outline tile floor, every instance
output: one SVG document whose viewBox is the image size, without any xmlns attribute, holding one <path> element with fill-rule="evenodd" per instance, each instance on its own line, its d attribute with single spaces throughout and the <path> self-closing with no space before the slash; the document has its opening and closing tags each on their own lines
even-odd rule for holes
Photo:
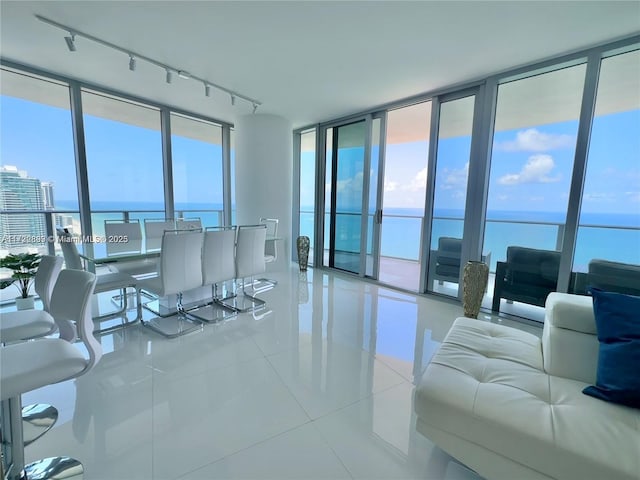
<svg viewBox="0 0 640 480">
<path fill-rule="evenodd" d="M 288 271 L 269 275 L 280 283 L 273 289 L 260 295 L 269 306 L 261 315 L 243 314 L 224 323 L 205 325 L 199 331 L 170 341 L 138 325 L 100 336 L 105 354 L 94 370 L 81 378 L 26 393 L 22 404 L 41 402 L 55 404 L 61 415 L 56 427 L 26 449 L 27 461 L 63 454 L 77 458 L 85 465 L 85 479 L 420 479 L 479 480 L 478 476 L 452 459 L 415 430 L 412 397 L 413 386 L 456 317 L 463 313 L 460 304 L 400 292 L 322 270 L 299 273 L 295 265 Z M 499 321 L 540 334 L 539 328 L 481 315 L 484 320 Z"/>
</svg>

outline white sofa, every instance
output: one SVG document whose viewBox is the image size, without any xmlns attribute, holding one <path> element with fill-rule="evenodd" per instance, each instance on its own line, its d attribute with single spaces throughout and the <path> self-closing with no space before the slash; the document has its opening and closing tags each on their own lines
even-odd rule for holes
<svg viewBox="0 0 640 480">
<path fill-rule="evenodd" d="M 582 388 L 595 382 L 599 344 L 597 339 L 591 298 L 553 292 L 547 299 L 545 321 L 542 339 L 532 334 L 500 325 L 468 318 L 457 319 L 415 389 L 414 406 L 417 417 L 417 430 L 455 458 L 488 479 L 640 480 L 640 410 L 610 403 L 582 394 Z"/>
</svg>

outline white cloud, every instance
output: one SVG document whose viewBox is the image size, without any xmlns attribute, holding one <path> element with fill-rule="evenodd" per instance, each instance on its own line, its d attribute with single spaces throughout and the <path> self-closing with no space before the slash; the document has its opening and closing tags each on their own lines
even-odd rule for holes
<svg viewBox="0 0 640 480">
<path fill-rule="evenodd" d="M 337 192 L 344 194 L 346 193 L 361 192 L 363 183 L 363 172 L 357 172 L 353 178 L 349 178 L 342 180 L 337 181 Z"/>
<path fill-rule="evenodd" d="M 398 186 L 398 182 L 392 181 L 385 181 L 384 184 L 384 192 L 392 192 L 397 190 Z"/>
<path fill-rule="evenodd" d="M 508 151 L 527 151 L 540 152 L 563 148 L 569 148 L 575 146 L 575 137 L 565 134 L 555 134 L 543 133 L 535 129 L 528 129 L 517 132 L 515 140 L 497 143 L 496 147 L 501 150 Z"/>
<path fill-rule="evenodd" d="M 636 203 L 640 203 L 640 191 L 632 191 L 628 192 L 625 192 L 626 197 L 630 200 L 629 201 Z"/>
<path fill-rule="evenodd" d="M 585 193 L 583 196 L 583 201 L 594 202 L 612 201 L 615 200 L 615 194 L 611 193 Z"/>
<path fill-rule="evenodd" d="M 551 183 L 559 181 L 561 177 L 559 174 L 554 177 L 548 175 L 555 167 L 555 163 L 553 159 L 550 155 L 542 154 L 537 155 L 532 155 L 519 173 L 506 174 L 499 179 L 498 183 L 502 185 L 513 185 L 527 183 Z"/>
<path fill-rule="evenodd" d="M 450 171 L 445 170 L 446 174 L 443 184 L 443 189 L 465 188 L 467 183 L 469 167 L 469 162 L 466 162 L 463 168 L 459 169 L 453 169 Z"/>
<path fill-rule="evenodd" d="M 509 197 L 508 195 L 498 195 L 497 198 L 498 200 L 502 201 L 506 201 L 510 198 Z"/>
<path fill-rule="evenodd" d="M 427 167 L 425 167 L 416 174 L 409 184 L 403 187 L 404 190 L 412 191 L 412 192 L 425 190 L 426 186 L 427 172 Z"/>
</svg>

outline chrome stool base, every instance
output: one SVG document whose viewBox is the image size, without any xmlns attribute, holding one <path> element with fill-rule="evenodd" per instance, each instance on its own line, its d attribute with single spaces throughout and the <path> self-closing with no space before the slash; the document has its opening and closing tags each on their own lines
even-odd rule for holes
<svg viewBox="0 0 640 480">
<path fill-rule="evenodd" d="M 81 463 L 73 458 L 67 457 L 51 457 L 27 464 L 24 469 L 25 480 L 82 480 L 84 471 Z"/>
<path fill-rule="evenodd" d="M 47 404 L 33 404 L 22 408 L 23 438 L 23 442 L 24 446 L 28 446 L 36 440 L 41 437 L 54 426 L 58 418 L 58 412 L 56 408 Z"/>
</svg>

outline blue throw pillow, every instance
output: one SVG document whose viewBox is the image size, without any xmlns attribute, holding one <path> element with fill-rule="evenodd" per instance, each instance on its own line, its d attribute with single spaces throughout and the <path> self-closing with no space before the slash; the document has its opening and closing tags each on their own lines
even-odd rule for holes
<svg viewBox="0 0 640 480">
<path fill-rule="evenodd" d="M 593 305 L 596 324 L 597 336 L 600 343 L 599 350 L 596 385 L 586 387 L 582 393 L 604 400 L 640 409 L 640 297 L 603 291 L 593 287 L 589 289 L 593 299 Z"/>
</svg>

